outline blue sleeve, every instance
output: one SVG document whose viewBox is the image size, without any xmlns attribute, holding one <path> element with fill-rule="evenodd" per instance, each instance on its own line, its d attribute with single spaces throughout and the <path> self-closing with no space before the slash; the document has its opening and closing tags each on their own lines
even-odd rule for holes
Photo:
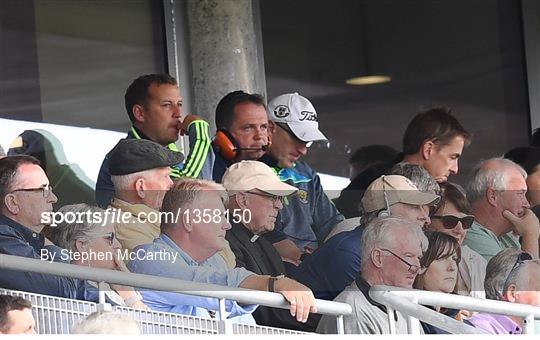
<svg viewBox="0 0 540 340">
<path fill-rule="evenodd" d="M 163 311 L 173 311 L 177 313 L 189 315 L 195 315 L 193 312 L 193 307 L 196 307 L 214 311 L 219 311 L 219 299 L 206 297 L 170 292 L 146 290 L 140 290 L 144 301 L 151 309 Z M 239 305 L 236 301 L 226 300 L 226 311 L 230 313 L 229 317 L 233 317 L 252 313 L 259 305 Z"/>
<path fill-rule="evenodd" d="M 106 209 L 114 196 L 115 193 L 114 188 L 114 184 L 112 183 L 111 176 L 109 171 L 110 163 L 109 154 L 107 154 L 104 159 L 101 166 L 96 184 L 95 193 L 96 202 L 100 208 Z"/>
<path fill-rule="evenodd" d="M 312 228 L 317 237 L 319 244 L 323 244 L 325 239 L 333 228 L 335 226 L 339 223 L 344 220 L 343 216 L 337 209 L 333 203 L 328 197 L 324 191 L 320 182 L 320 176 L 315 175 L 311 184 L 314 186 L 315 200 L 312 211 L 314 224 Z"/>
<path fill-rule="evenodd" d="M 128 268 L 133 272 L 145 274 L 173 278 L 188 281 L 214 284 L 231 287 L 239 287 L 242 282 L 248 277 L 255 274 L 243 268 L 223 269 L 219 270 L 215 268 L 211 267 L 190 266 L 180 260 L 176 262 L 161 258 L 157 254 L 154 260 L 146 260 L 146 252 L 150 252 L 159 253 L 154 250 L 148 250 L 138 247 L 134 251 L 137 255 L 136 259 L 128 263 Z"/>
<path fill-rule="evenodd" d="M 292 277 L 312 290 L 316 298 L 328 300 L 332 300 L 349 285 L 357 276 L 360 271 L 360 254 L 355 252 L 356 249 L 349 249 L 346 247 L 338 247 L 338 248 L 322 246 L 309 256 L 305 258 L 297 269 L 292 273 Z"/>
<path fill-rule="evenodd" d="M 60 297 L 85 300 L 85 290 L 81 280 L 52 275 L 43 274 L 24 271 L 2 270 L 2 275 L 0 275 L 0 286 L 5 288 Z M 41 259 L 41 254 L 37 254 L 33 247 L 23 240 L 17 237 L 9 235 L 0 235 L 0 253 L 36 259 Z M 48 250 L 44 248 L 44 257 L 49 257 Z"/>
</svg>

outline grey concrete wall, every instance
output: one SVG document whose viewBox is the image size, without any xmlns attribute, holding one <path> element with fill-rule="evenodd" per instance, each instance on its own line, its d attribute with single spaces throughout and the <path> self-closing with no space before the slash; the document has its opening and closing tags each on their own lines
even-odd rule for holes
<svg viewBox="0 0 540 340">
<path fill-rule="evenodd" d="M 235 90 L 244 90 L 248 92 L 265 94 L 265 84 L 262 58 L 263 58 L 259 20 L 258 5 L 250 0 L 187 0 L 187 12 L 192 68 L 192 112 L 202 116 L 210 122 L 212 133 L 215 129 L 214 116 L 215 108 L 219 100 L 226 94 Z"/>
</svg>

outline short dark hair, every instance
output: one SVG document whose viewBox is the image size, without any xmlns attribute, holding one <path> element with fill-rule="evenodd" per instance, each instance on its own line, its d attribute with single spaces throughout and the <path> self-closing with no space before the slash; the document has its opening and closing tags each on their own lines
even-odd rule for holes
<svg viewBox="0 0 540 340">
<path fill-rule="evenodd" d="M 167 74 L 147 74 L 139 77 L 132 82 L 127 89 L 124 97 L 126 110 L 131 122 L 135 121 L 132 110 L 134 105 L 137 104 L 147 107 L 146 106 L 148 102 L 149 94 L 148 90 L 151 85 L 154 84 L 160 85 L 165 84 L 174 85 L 178 85 L 178 84 L 175 78 Z"/>
<path fill-rule="evenodd" d="M 237 105 L 243 103 L 251 103 L 263 106 L 266 111 L 266 106 L 265 101 L 263 96 L 258 94 L 250 94 L 240 90 L 238 91 L 234 91 L 229 93 L 222 98 L 217 105 L 215 115 L 215 121 L 217 129 L 229 129 L 232 124 L 234 120 L 234 110 Z"/>
<path fill-rule="evenodd" d="M 534 173 L 537 168 L 540 164 L 540 148 L 527 146 L 528 147 L 518 147 L 511 150 L 504 154 L 503 158 L 509 159 L 513 161 L 524 168 L 528 175 Z"/>
<path fill-rule="evenodd" d="M 455 137 L 460 136 L 464 138 L 465 146 L 469 146 L 472 135 L 465 129 L 451 113 L 450 108 L 441 107 L 437 107 L 418 113 L 408 125 L 403 137 L 403 154 L 410 155 L 417 153 L 420 149 L 423 143 L 429 140 L 440 146 L 448 145 Z"/>
<path fill-rule="evenodd" d="M 426 236 L 429 242 L 427 250 L 422 257 L 420 261 L 421 266 L 427 268 L 435 261 L 441 259 L 445 259 L 451 256 L 455 253 L 457 256 L 457 260 L 456 267 L 461 260 L 461 248 L 457 240 L 452 236 L 441 232 L 431 231 L 427 231 Z M 417 275 L 413 287 L 417 289 L 424 289 L 424 274 Z"/>
<path fill-rule="evenodd" d="M 354 165 L 358 163 L 362 165 L 366 164 L 381 163 L 388 163 L 393 161 L 398 155 L 398 151 L 390 146 L 386 145 L 380 145 L 377 144 L 373 145 L 369 145 L 361 147 L 354 151 L 349 159 L 349 164 Z"/>
<path fill-rule="evenodd" d="M 18 169 L 22 164 L 35 164 L 41 166 L 40 162 L 34 157 L 26 155 L 18 155 L 16 156 L 10 156 L 0 159 L 0 201 L 3 201 L 5 197 L 10 189 L 13 182 Z"/>
<path fill-rule="evenodd" d="M 4 295 L 0 295 L 0 330 L 5 331 L 8 325 L 8 312 L 14 310 L 18 310 L 31 309 L 32 305 L 30 301 L 18 296 Z"/>
<path fill-rule="evenodd" d="M 437 205 L 437 209 L 435 212 L 441 211 L 443 209 L 447 202 L 452 203 L 456 208 L 456 209 L 465 214 L 471 214 L 471 204 L 467 198 L 465 194 L 465 190 L 458 184 L 447 182 L 442 183 L 438 183 L 441 189 L 441 201 Z"/>
</svg>

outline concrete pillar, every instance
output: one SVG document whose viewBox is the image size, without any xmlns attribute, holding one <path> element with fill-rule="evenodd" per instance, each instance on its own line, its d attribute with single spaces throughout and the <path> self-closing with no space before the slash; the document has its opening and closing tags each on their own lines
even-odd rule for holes
<svg viewBox="0 0 540 340">
<path fill-rule="evenodd" d="M 215 108 L 219 100 L 226 94 L 235 90 L 242 90 L 252 93 L 259 93 L 265 95 L 266 91 L 264 72 L 258 0 L 187 0 L 188 33 L 190 42 L 192 79 L 192 112 L 200 115 L 209 121 L 212 133 L 215 129 Z"/>
</svg>

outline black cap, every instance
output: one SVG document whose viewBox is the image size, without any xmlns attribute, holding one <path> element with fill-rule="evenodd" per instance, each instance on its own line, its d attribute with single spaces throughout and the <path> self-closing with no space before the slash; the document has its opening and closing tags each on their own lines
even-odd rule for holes
<svg viewBox="0 0 540 340">
<path fill-rule="evenodd" d="M 109 170 L 111 175 L 120 176 L 156 168 L 171 166 L 181 163 L 184 159 L 184 155 L 180 152 L 171 151 L 169 149 L 149 140 L 141 139 L 122 139 L 118 143 L 109 154 L 110 164 Z"/>
</svg>

